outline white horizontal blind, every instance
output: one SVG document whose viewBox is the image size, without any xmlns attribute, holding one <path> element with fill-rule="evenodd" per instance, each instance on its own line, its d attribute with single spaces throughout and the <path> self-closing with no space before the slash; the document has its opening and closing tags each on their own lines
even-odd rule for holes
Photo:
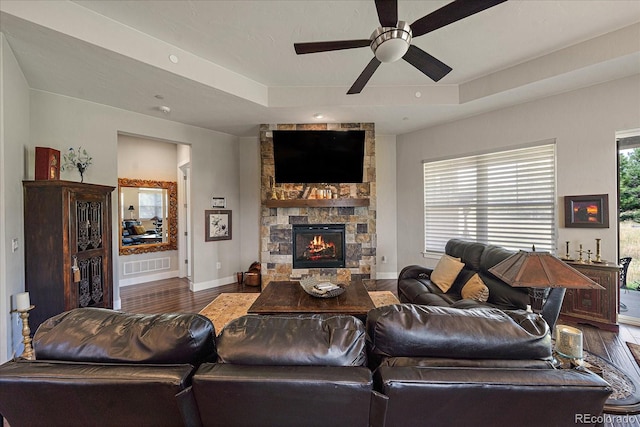
<svg viewBox="0 0 640 427">
<path fill-rule="evenodd" d="M 556 236 L 556 214 L 555 142 L 537 146 L 472 156 L 424 163 L 425 252 L 444 252 L 446 242 L 453 237 L 499 245 L 512 250 L 529 250 L 535 244 L 536 250 L 554 252 Z"/>
</svg>

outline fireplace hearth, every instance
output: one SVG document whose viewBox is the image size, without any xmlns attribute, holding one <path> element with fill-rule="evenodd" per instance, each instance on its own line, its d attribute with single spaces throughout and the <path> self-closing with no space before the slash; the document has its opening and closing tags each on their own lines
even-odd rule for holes
<svg viewBox="0 0 640 427">
<path fill-rule="evenodd" d="M 345 267 L 345 224 L 305 224 L 303 225 L 293 225 L 293 268 L 338 268 Z"/>
</svg>

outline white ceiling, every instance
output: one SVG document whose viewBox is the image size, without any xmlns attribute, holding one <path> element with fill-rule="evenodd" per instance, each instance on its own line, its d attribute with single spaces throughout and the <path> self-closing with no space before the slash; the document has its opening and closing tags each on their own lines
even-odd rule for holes
<svg viewBox="0 0 640 427">
<path fill-rule="evenodd" d="M 374 0 L 348 1 L 4 1 L 0 2 L 0 29 L 5 35 L 31 87 L 240 136 L 256 136 L 259 123 L 313 123 L 315 112 L 326 115 L 320 122 L 375 122 L 378 134 L 401 134 L 463 117 L 618 78 L 640 73 L 640 1 L 616 0 L 512 0 L 412 40 L 414 44 L 452 67 L 453 71 L 436 84 L 404 61 L 381 65 L 360 95 L 345 94 L 373 55 L 369 47 L 297 56 L 293 49 L 293 42 L 358 39 L 368 38 L 378 24 Z M 398 0 L 399 18 L 411 22 L 450 2 Z M 157 108 L 164 104 L 172 110 L 166 115 Z M 169 55 L 176 55 L 178 63 L 170 62 Z"/>
</svg>

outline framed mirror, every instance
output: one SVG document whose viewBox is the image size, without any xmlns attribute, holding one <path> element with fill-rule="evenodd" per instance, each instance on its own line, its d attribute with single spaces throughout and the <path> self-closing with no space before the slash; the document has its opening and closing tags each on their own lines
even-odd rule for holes
<svg viewBox="0 0 640 427">
<path fill-rule="evenodd" d="M 127 255 L 170 250 L 177 250 L 177 182 L 118 178 L 118 184 L 120 236 L 119 255 Z"/>
</svg>

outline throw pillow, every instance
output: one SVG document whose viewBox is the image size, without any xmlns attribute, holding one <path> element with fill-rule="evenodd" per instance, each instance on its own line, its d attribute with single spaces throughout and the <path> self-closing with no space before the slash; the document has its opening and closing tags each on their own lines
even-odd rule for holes
<svg viewBox="0 0 640 427">
<path fill-rule="evenodd" d="M 443 293 L 447 292 L 462 269 L 465 265 L 460 260 L 460 258 L 455 258 L 445 254 L 441 258 L 431 274 L 431 281 L 437 285 L 441 289 Z"/>
<path fill-rule="evenodd" d="M 482 302 L 486 302 L 488 300 L 489 292 L 488 288 L 481 279 L 477 273 L 471 277 L 463 287 L 461 293 L 462 298 L 466 299 L 470 299 Z"/>
<path fill-rule="evenodd" d="M 141 235 L 146 233 L 146 230 L 144 226 L 140 225 L 135 225 L 134 228 L 135 232 L 137 235 Z"/>
</svg>

